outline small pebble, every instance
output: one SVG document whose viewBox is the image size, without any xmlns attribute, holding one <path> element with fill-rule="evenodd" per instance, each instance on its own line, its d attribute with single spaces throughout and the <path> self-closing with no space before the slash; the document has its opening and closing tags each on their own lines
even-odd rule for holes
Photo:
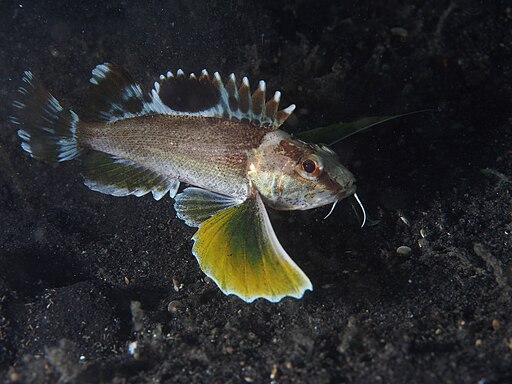
<svg viewBox="0 0 512 384">
<path fill-rule="evenodd" d="M 140 354 L 141 352 L 137 341 L 132 341 L 134 342 L 130 342 L 128 346 L 128 353 L 134 357 L 135 359 L 139 359 L 140 358 Z"/>
<path fill-rule="evenodd" d="M 19 374 L 15 371 L 14 370 L 10 372 L 10 378 L 12 382 L 17 382 L 21 380 L 21 378 Z"/>
<path fill-rule="evenodd" d="M 408 255 L 413 250 L 410 247 L 406 246 L 401 246 L 397 248 L 396 253 L 403 255 Z"/>
<path fill-rule="evenodd" d="M 410 222 L 407 217 L 403 216 L 405 215 L 400 214 L 400 216 L 399 216 L 402 222 L 408 226 L 410 226 Z"/>
<path fill-rule="evenodd" d="M 182 306 L 182 305 L 181 301 L 177 300 L 172 300 L 168 305 L 168 312 L 172 313 L 176 313 Z"/>
<path fill-rule="evenodd" d="M 500 328 L 500 324 L 501 325 L 499 320 L 495 319 L 493 319 L 492 322 L 492 327 L 494 331 L 496 331 Z"/>
<path fill-rule="evenodd" d="M 234 350 L 232 346 L 229 346 L 225 347 L 225 351 L 227 354 L 231 354 L 235 351 Z"/>
<path fill-rule="evenodd" d="M 277 377 L 278 373 L 278 368 L 277 364 L 273 364 L 272 367 L 271 373 L 270 375 L 270 379 L 273 380 Z"/>
<path fill-rule="evenodd" d="M 177 277 L 174 276 L 172 279 L 173 285 L 173 289 L 174 287 L 175 292 L 179 292 L 179 290 L 183 287 L 183 283 L 182 285 L 177 278 Z"/>
<path fill-rule="evenodd" d="M 407 38 L 408 34 L 408 32 L 405 28 L 399 27 L 395 27 L 390 29 L 391 34 L 395 36 L 403 38 Z"/>
</svg>

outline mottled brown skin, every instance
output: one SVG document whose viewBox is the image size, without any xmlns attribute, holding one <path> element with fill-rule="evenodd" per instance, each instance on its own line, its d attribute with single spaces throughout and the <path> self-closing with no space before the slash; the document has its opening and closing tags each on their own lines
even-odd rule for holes
<svg viewBox="0 0 512 384">
<path fill-rule="evenodd" d="M 171 178 L 215 192 L 237 197 L 246 198 L 249 193 L 249 181 L 247 177 L 247 151 L 260 145 L 263 138 L 272 129 L 257 126 L 246 121 L 241 121 L 207 117 L 156 115 L 150 115 L 130 118 L 111 123 L 80 123 L 77 133 L 81 147 L 88 148 L 124 158 Z"/>
<path fill-rule="evenodd" d="M 304 155 L 304 149 L 290 142 L 285 140 L 281 140 L 278 144 L 280 145 L 275 148 L 276 153 L 283 153 L 285 156 L 290 158 L 294 160 L 298 163 L 300 160 Z"/>
</svg>

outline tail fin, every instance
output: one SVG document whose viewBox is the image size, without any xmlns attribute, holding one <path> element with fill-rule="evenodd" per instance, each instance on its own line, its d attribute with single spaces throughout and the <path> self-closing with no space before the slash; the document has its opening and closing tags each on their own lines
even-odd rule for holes
<svg viewBox="0 0 512 384">
<path fill-rule="evenodd" d="M 19 126 L 17 133 L 22 140 L 21 146 L 32 157 L 49 162 L 60 162 L 76 158 L 80 151 L 76 138 L 76 128 L 79 120 L 77 115 L 72 110 L 65 110 L 60 104 L 29 71 L 25 71 L 23 76 L 17 99 L 13 102 L 14 114 L 11 118 L 12 123 Z"/>
</svg>

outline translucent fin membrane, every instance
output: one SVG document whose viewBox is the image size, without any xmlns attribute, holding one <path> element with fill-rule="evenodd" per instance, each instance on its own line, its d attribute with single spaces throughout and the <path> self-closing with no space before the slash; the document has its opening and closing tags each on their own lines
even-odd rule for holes
<svg viewBox="0 0 512 384">
<path fill-rule="evenodd" d="M 112 121 L 144 114 L 148 112 L 145 107 L 150 101 L 149 96 L 144 93 L 142 87 L 134 81 L 128 72 L 120 66 L 108 63 L 98 65 L 93 69 L 90 81 L 90 95 L 89 108 L 98 118 L 103 120 Z"/>
<path fill-rule="evenodd" d="M 236 198 L 215 193 L 204 189 L 193 187 L 188 187 L 181 193 L 176 196 L 174 206 L 178 217 L 185 222 L 188 226 L 197 227 L 203 222 L 221 210 L 233 206 L 241 204 L 243 202 Z"/>
<path fill-rule="evenodd" d="M 21 147 L 32 157 L 49 162 L 60 162 L 73 159 L 78 156 L 80 151 L 76 138 L 76 130 L 79 119 L 73 111 L 65 109 L 60 104 L 45 88 L 30 71 L 26 71 L 22 79 L 22 83 L 18 90 L 17 98 L 13 103 L 14 111 L 9 121 L 18 127 L 18 135 L 22 140 Z"/>
<path fill-rule="evenodd" d="M 84 157 L 83 163 L 84 167 L 83 173 L 85 185 L 95 191 L 115 196 L 124 196 L 133 195 L 138 197 L 143 196 L 151 192 L 155 200 L 159 200 L 168 193 L 171 197 L 175 196 L 180 184 L 178 180 L 167 178 L 143 167 L 129 160 L 97 151 L 89 151 Z"/>
</svg>

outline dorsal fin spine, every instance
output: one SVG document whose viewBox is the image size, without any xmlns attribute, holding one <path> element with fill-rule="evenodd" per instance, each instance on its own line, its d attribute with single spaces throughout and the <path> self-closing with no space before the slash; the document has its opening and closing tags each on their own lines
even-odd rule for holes
<svg viewBox="0 0 512 384">
<path fill-rule="evenodd" d="M 242 118 L 245 118 L 252 121 L 252 115 L 251 106 L 252 102 L 250 92 L 250 87 L 249 82 L 247 77 L 242 77 L 242 83 L 238 91 L 239 95 L 240 109 L 242 116 Z"/>
<path fill-rule="evenodd" d="M 230 118 L 232 117 L 231 110 L 229 106 L 228 95 L 227 91 L 222 81 L 220 74 L 216 71 L 214 74 L 214 84 L 218 90 L 220 94 L 220 99 L 218 107 L 220 115 Z"/>
<path fill-rule="evenodd" d="M 256 89 L 252 96 L 252 109 L 253 119 L 257 122 L 259 122 L 260 126 L 264 123 L 265 117 L 265 97 L 266 85 L 264 81 L 260 80 Z"/>
<path fill-rule="evenodd" d="M 296 108 L 295 104 L 292 104 L 286 108 L 282 110 L 277 112 L 276 119 L 274 123 L 274 127 L 278 123 L 277 127 L 283 124 L 293 112 Z"/>
<path fill-rule="evenodd" d="M 266 113 L 265 124 L 272 126 L 274 121 L 276 121 L 276 117 L 280 99 L 281 93 L 278 91 L 276 91 L 273 96 L 266 104 Z"/>
<path fill-rule="evenodd" d="M 230 73 L 229 79 L 227 83 L 226 88 L 228 95 L 228 103 L 231 111 L 232 117 L 240 119 L 239 99 L 238 90 L 236 83 L 236 78 L 234 73 Z"/>
</svg>

